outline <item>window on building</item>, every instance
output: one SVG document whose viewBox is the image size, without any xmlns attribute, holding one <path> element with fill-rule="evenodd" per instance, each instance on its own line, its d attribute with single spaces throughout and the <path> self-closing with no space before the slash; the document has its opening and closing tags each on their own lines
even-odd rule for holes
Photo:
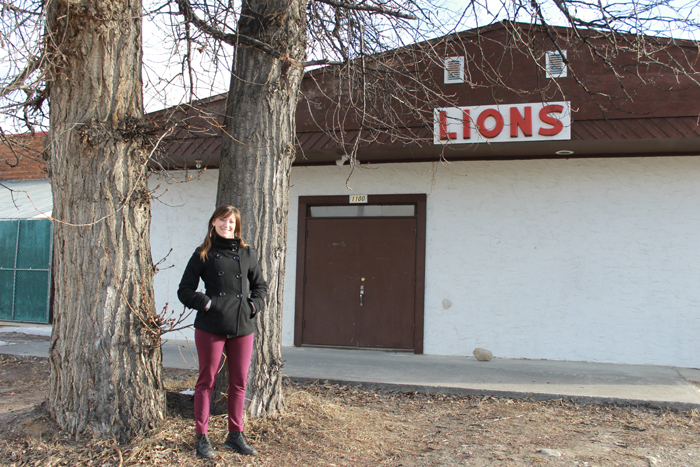
<svg viewBox="0 0 700 467">
<path fill-rule="evenodd" d="M 550 51 L 546 52 L 545 59 L 546 77 L 552 79 L 566 77 L 567 75 L 567 67 L 565 61 L 567 55 L 566 51 Z"/>
<path fill-rule="evenodd" d="M 415 205 L 372 205 L 358 204 L 356 205 L 316 206 L 310 207 L 310 216 L 313 217 L 410 217 L 415 216 Z"/>
<path fill-rule="evenodd" d="M 464 83 L 465 79 L 464 66 L 465 62 L 464 57 L 450 57 L 445 59 L 444 66 L 444 83 L 447 84 L 460 83 Z"/>
</svg>

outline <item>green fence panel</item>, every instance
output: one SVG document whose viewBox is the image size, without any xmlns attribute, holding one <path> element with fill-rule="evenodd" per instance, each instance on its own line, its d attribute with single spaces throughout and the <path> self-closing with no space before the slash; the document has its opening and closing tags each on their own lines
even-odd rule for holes
<svg viewBox="0 0 700 467">
<path fill-rule="evenodd" d="M 17 244 L 17 238 L 19 221 L 0 221 L 0 268 L 15 268 L 15 256 Z"/>
<path fill-rule="evenodd" d="M 48 314 L 49 273 L 45 271 L 17 271 L 15 291 L 15 302 L 14 311 L 15 319 L 27 322 L 48 322 Z"/>
<path fill-rule="evenodd" d="M 19 231 L 19 246 L 17 256 L 17 269 L 48 269 L 51 264 L 51 221 L 44 219 L 42 220 L 22 220 Z"/>
<path fill-rule="evenodd" d="M 13 320 L 13 315 L 12 311 L 13 299 L 14 270 L 0 270 L 0 320 Z"/>
<path fill-rule="evenodd" d="M 0 320 L 7 320 L 40 323 L 47 323 L 49 318 L 49 301 L 52 255 L 52 224 L 48 219 L 28 220 L 0 221 Z"/>
</svg>

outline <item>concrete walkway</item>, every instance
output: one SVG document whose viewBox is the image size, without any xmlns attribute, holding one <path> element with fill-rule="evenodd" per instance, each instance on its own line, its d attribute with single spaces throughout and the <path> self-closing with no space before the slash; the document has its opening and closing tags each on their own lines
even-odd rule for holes
<svg viewBox="0 0 700 467">
<path fill-rule="evenodd" d="M 318 380 L 339 383 L 361 384 L 366 387 L 391 389 L 401 391 L 444 392 L 457 394 L 488 395 L 518 398 L 551 399 L 566 397 L 578 402 L 606 402 L 665 407 L 669 406 L 680 409 L 700 408 L 700 370 L 657 366 L 538 360 L 502 359 L 495 358 L 488 362 L 481 362 L 472 357 L 437 356 L 362 350 L 348 350 L 302 347 L 283 347 L 283 373 L 294 380 L 309 381 Z M 164 342 L 164 367 L 196 368 L 194 344 L 181 341 Z"/>
<path fill-rule="evenodd" d="M 683 409 L 700 408 L 700 370 L 658 366 L 537 360 L 495 359 L 483 363 L 471 357 L 451 357 L 375 351 L 284 347 L 282 351 L 284 363 L 283 373 L 291 379 L 304 381 L 315 380 L 354 384 L 403 391 L 445 392 L 459 394 L 491 395 L 517 398 L 552 399 L 566 397 L 578 402 L 607 402 Z M 193 342 L 169 340 L 163 342 L 163 363 L 165 367 L 196 369 L 196 350 Z M 48 338 L 22 343 L 20 338 L 0 346 L 0 353 L 46 357 L 48 353 Z M 0 326 L 0 341 L 4 341 L 2 332 L 10 329 Z"/>
</svg>

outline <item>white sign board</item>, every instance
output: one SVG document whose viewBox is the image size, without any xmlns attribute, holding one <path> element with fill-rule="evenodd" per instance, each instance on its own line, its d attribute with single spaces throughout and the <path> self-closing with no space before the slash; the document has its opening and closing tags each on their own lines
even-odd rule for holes
<svg viewBox="0 0 700 467">
<path fill-rule="evenodd" d="M 512 142 L 570 140 L 571 107 L 569 102 L 558 102 L 481 106 L 442 108 L 434 109 L 434 144 L 462 144 L 492 142 Z"/>
</svg>

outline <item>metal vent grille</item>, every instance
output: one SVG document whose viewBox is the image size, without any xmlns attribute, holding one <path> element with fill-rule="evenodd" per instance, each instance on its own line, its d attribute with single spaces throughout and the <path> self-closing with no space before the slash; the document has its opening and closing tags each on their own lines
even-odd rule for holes
<svg viewBox="0 0 700 467">
<path fill-rule="evenodd" d="M 545 59 L 546 73 L 547 78 L 561 78 L 567 76 L 567 69 L 565 61 L 566 56 L 566 51 L 558 52 L 560 51 L 551 51 L 546 53 Z"/>
<path fill-rule="evenodd" d="M 444 84 L 459 83 L 464 83 L 464 57 L 451 57 L 445 59 L 444 78 Z"/>
</svg>

